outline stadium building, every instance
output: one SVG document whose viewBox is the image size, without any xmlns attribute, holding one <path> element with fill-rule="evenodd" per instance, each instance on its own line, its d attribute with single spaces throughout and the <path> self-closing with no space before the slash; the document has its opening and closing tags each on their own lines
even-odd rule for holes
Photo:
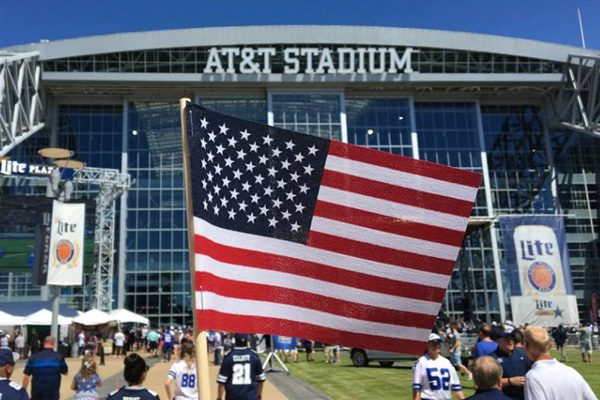
<svg viewBox="0 0 600 400">
<path fill-rule="evenodd" d="M 450 318 L 472 315 L 486 321 L 510 318 L 506 262 L 497 222 L 500 215 L 559 215 L 565 218 L 572 278 L 582 320 L 589 320 L 590 296 L 599 287 L 598 230 L 598 194 L 600 157 L 599 98 L 599 52 L 569 46 L 505 37 L 431 30 L 338 26 L 253 26 L 159 31 L 119 34 L 34 43 L 4 49 L 3 90 L 21 80 L 28 82 L 26 95 L 4 95 L 3 102 L 26 111 L 27 122 L 3 126 L 1 150 L 15 160 L 38 162 L 37 149 L 50 146 L 66 147 L 90 167 L 117 169 L 132 176 L 132 188 L 117 201 L 113 307 L 126 307 L 149 317 L 154 324 L 192 323 L 178 98 L 189 97 L 209 108 L 241 118 L 483 173 L 483 179 L 442 310 Z M 11 301 L 40 297 L 40 288 L 32 285 L 30 272 L 5 270 L 0 273 L 0 301 Z M 90 300 L 91 272 L 82 288 L 63 290 L 63 296 L 69 303 L 84 305 Z M 44 188 L 4 184 L 4 194 L 42 193 Z M 78 188 L 80 196 L 93 195 L 93 189 Z"/>
</svg>

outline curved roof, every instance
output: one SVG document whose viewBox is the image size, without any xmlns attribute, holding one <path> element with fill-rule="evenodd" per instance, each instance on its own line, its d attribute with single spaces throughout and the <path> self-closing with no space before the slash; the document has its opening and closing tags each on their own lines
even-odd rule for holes
<svg viewBox="0 0 600 400">
<path fill-rule="evenodd" d="M 435 30 L 381 27 L 350 26 L 290 25 L 288 26 L 249 26 L 183 29 L 113 34 L 35 43 L 10 47 L 4 50 L 13 51 L 39 51 L 42 59 L 54 59 L 115 52 L 199 46 L 212 46 L 325 43 L 330 44 L 400 46 L 425 47 L 482 52 L 488 52 L 562 62 L 566 62 L 568 54 L 584 52 L 582 48 L 558 44 L 522 39 L 480 34 Z"/>
</svg>

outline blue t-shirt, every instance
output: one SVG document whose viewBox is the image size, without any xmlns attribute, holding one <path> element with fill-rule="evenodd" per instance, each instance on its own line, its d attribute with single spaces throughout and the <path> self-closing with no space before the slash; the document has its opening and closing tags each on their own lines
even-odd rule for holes
<svg viewBox="0 0 600 400">
<path fill-rule="evenodd" d="M 476 346 L 476 349 L 474 357 L 476 359 L 480 357 L 489 355 L 495 351 L 498 347 L 497 343 L 492 341 L 479 341 Z"/>
<path fill-rule="evenodd" d="M 60 392 L 61 374 L 65 374 L 69 371 L 63 356 L 59 353 L 45 348 L 31 356 L 27 362 L 24 372 L 25 375 L 32 376 L 32 398 L 39 400 L 58 400 L 60 396 Z"/>
<path fill-rule="evenodd" d="M 20 385 L 5 378 L 0 378 L 0 399 L 5 400 L 29 400 L 29 397 L 25 389 Z"/>
<path fill-rule="evenodd" d="M 252 349 L 236 347 L 226 355 L 221 366 L 217 380 L 218 383 L 225 384 L 226 396 L 226 400 L 258 400 L 258 382 L 262 382 L 267 379 L 263 371 L 261 362 L 258 356 Z"/>
<path fill-rule="evenodd" d="M 467 400 L 512 400 L 512 399 L 503 394 L 500 390 L 494 389 L 487 390 L 479 390 L 473 395 L 467 398 Z"/>
<path fill-rule="evenodd" d="M 173 345 L 174 340 L 174 336 L 173 335 L 169 333 L 165 333 L 162 337 L 163 343 L 163 348 L 171 348 Z"/>
<path fill-rule="evenodd" d="M 158 394 L 145 388 L 137 387 L 122 387 L 122 388 L 111 393 L 105 400 L 125 400 L 123 399 L 132 400 L 159 400 Z"/>
</svg>

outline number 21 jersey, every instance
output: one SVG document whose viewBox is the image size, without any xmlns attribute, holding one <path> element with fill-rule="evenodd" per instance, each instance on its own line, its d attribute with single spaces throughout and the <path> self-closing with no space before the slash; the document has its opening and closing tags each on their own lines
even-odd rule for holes
<svg viewBox="0 0 600 400">
<path fill-rule="evenodd" d="M 461 384 L 455 369 L 449 361 L 449 360 L 440 355 L 434 360 L 426 354 L 418 359 L 413 367 L 412 390 L 421 392 L 421 398 L 431 400 L 448 400 L 452 398 L 451 391 L 457 392 L 462 390 Z"/>
<path fill-rule="evenodd" d="M 226 385 L 226 400 L 258 400 L 258 389 L 257 391 L 258 382 L 264 381 L 266 377 L 263 371 L 260 359 L 254 351 L 248 348 L 235 347 L 224 359 L 216 381 Z"/>
</svg>

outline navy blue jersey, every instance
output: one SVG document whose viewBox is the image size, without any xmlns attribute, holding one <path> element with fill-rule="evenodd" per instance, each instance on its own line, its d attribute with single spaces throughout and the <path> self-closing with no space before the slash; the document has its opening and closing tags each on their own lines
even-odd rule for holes
<svg viewBox="0 0 600 400">
<path fill-rule="evenodd" d="M 467 400 L 513 400 L 510 398 L 503 394 L 500 390 L 494 389 L 487 390 L 477 390 L 475 394 L 467 398 Z"/>
<path fill-rule="evenodd" d="M 503 368 L 503 378 L 507 378 L 525 376 L 527 372 L 531 369 L 531 362 L 528 358 L 524 349 L 525 348 L 515 347 L 511 355 L 503 352 L 498 348 L 494 353 L 489 355 L 496 358 Z M 502 392 L 509 397 L 518 400 L 525 400 L 524 387 L 521 387 L 509 385 L 502 386 Z"/>
<path fill-rule="evenodd" d="M 129 387 L 125 386 L 120 389 L 113 392 L 108 396 L 106 400 L 125 400 L 123 399 L 132 400 L 159 400 L 158 394 L 145 388 L 141 387 Z"/>
<path fill-rule="evenodd" d="M 20 385 L 5 378 L 0 378 L 0 400 L 29 400 L 29 397 L 25 389 Z"/>
<path fill-rule="evenodd" d="M 262 382 L 266 380 L 259 357 L 252 349 L 236 347 L 226 355 L 224 359 L 218 375 L 217 382 L 221 383 L 226 385 L 226 400 L 258 400 L 258 382 Z"/>
<path fill-rule="evenodd" d="M 45 348 L 37 353 L 33 354 L 27 362 L 24 372 L 25 375 L 32 376 L 32 398 L 39 400 L 59 400 L 60 394 L 61 374 L 65 374 L 69 371 L 64 359 L 61 354 L 50 349 Z"/>
</svg>

